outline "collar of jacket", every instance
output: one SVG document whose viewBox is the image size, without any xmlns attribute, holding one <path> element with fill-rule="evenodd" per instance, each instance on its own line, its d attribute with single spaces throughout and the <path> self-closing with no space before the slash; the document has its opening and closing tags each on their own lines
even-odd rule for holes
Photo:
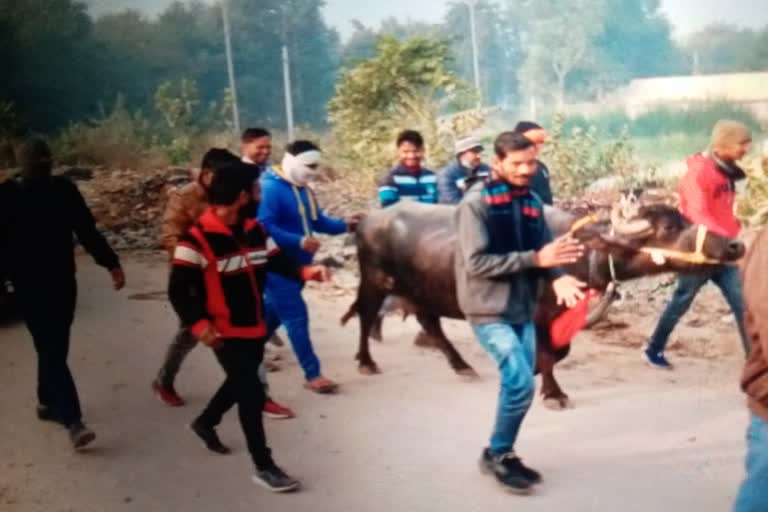
<svg viewBox="0 0 768 512">
<path fill-rule="evenodd" d="M 201 216 L 198 221 L 203 231 L 212 233 L 223 234 L 232 236 L 233 234 L 231 230 L 214 212 L 214 207 L 209 207 Z M 244 221 L 244 229 L 248 231 L 254 228 L 257 223 L 254 219 L 249 218 Z"/>
<path fill-rule="evenodd" d="M 727 162 L 717 157 L 714 153 L 711 148 L 707 148 L 702 154 L 706 157 L 711 159 L 715 164 L 717 169 L 733 181 L 740 181 L 747 178 L 746 172 L 735 162 Z"/>
</svg>

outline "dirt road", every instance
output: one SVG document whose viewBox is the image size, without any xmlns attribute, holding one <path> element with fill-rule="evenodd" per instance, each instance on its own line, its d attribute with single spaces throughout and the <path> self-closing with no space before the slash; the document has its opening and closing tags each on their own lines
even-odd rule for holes
<svg viewBox="0 0 768 512">
<path fill-rule="evenodd" d="M 476 460 L 489 432 L 497 391 L 497 373 L 462 323 L 450 323 L 447 331 L 483 379 L 466 383 L 453 374 L 440 354 L 411 346 L 415 324 L 391 318 L 385 325 L 385 342 L 372 348 L 384 374 L 372 378 L 359 375 L 353 360 L 358 327 L 339 328 L 337 319 L 349 303 L 349 297 L 329 298 L 323 290 L 308 291 L 315 341 L 327 374 L 344 384 L 339 396 L 317 397 L 302 388 L 299 370 L 287 347 L 282 372 L 269 375 L 276 396 L 299 411 L 297 420 L 267 423 L 270 443 L 280 464 L 304 480 L 306 489 L 296 495 L 274 496 L 250 483 L 250 467 L 234 412 L 227 417 L 220 433 L 236 452 L 227 458 L 208 454 L 185 428 L 219 383 L 222 375 L 206 348 L 196 348 L 182 372 L 177 386 L 190 403 L 180 410 L 163 407 L 152 396 L 148 388 L 176 322 L 166 302 L 141 295 L 162 290 L 166 268 L 160 259 L 134 258 L 127 265 L 129 289 L 117 295 L 109 289 L 107 275 L 85 260 L 81 263 L 79 311 L 70 360 L 82 395 L 87 420 L 100 436 L 89 453 L 73 454 L 63 431 L 34 419 L 34 356 L 26 331 L 18 325 L 0 327 L 0 510 L 9 512 L 214 511 L 378 512 L 401 510 L 412 512 L 504 511 L 631 512 L 696 510 L 700 512 L 728 511 L 742 475 L 743 441 L 747 415 L 738 387 L 739 359 L 733 330 L 719 328 L 697 338 L 707 358 L 672 355 L 679 368 L 673 374 L 649 369 L 641 363 L 636 346 L 655 318 L 640 314 L 627 318 L 627 330 L 581 334 L 570 359 L 558 367 L 561 381 L 577 408 L 562 412 L 547 411 L 538 400 L 523 429 L 518 449 L 527 462 L 544 472 L 545 482 L 531 498 L 510 496 L 477 471 Z"/>
</svg>

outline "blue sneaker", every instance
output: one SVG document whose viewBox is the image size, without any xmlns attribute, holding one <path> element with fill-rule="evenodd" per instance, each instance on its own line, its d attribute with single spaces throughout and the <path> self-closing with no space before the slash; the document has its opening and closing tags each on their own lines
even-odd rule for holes
<svg viewBox="0 0 768 512">
<path fill-rule="evenodd" d="M 651 366 L 660 369 L 671 370 L 673 366 L 665 357 L 663 352 L 659 352 L 655 353 L 649 351 L 649 348 L 645 348 L 642 353 L 643 359 Z"/>
</svg>

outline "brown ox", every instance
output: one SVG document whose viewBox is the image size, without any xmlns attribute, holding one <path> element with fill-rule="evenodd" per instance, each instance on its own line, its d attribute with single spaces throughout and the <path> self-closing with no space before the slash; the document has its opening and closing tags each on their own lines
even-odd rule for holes
<svg viewBox="0 0 768 512">
<path fill-rule="evenodd" d="M 440 317 L 463 319 L 456 297 L 453 259 L 456 240 L 453 224 L 454 207 L 404 203 L 371 213 L 357 229 L 357 246 L 360 269 L 360 282 L 356 300 L 342 319 L 343 324 L 356 314 L 360 317 L 361 327 L 357 357 L 361 372 L 368 374 L 378 373 L 378 368 L 370 353 L 369 336 L 379 320 L 378 314 L 386 297 L 392 294 L 400 299 L 409 313 L 415 314 L 424 330 L 446 356 L 452 368 L 460 375 L 476 375 L 445 335 L 440 324 Z M 711 263 L 737 260 L 744 254 L 744 247 L 741 242 L 704 232 L 691 224 L 675 209 L 664 205 L 641 206 L 633 203 L 614 210 L 610 219 L 583 221 L 572 215 L 554 208 L 545 210 L 546 219 L 556 237 L 567 233 L 575 226 L 572 234 L 586 245 L 587 251 L 580 261 L 564 270 L 586 282 L 590 288 L 604 291 L 612 280 L 609 259 L 613 260 L 614 274 L 617 279 L 624 280 L 671 271 L 691 271 Z M 537 371 L 542 374 L 542 394 L 548 406 L 567 407 L 568 399 L 553 375 L 554 364 L 568 354 L 569 348 L 555 349 L 550 342 L 549 325 L 563 310 L 556 302 L 550 286 L 542 287 L 535 317 L 537 328 Z"/>
</svg>

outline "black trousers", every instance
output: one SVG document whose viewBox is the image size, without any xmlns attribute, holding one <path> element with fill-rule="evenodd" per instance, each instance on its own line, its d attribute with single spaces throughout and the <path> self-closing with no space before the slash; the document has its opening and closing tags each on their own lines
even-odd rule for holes
<svg viewBox="0 0 768 512">
<path fill-rule="evenodd" d="M 43 284 L 21 282 L 16 285 L 20 308 L 27 327 L 31 335 L 38 358 L 38 371 L 37 394 L 40 405 L 47 406 L 67 427 L 81 420 L 82 414 L 77 390 L 67 362 L 70 342 L 70 333 L 75 311 L 77 295 L 77 288 L 74 277 Z"/>
<path fill-rule="evenodd" d="M 264 356 L 265 340 L 245 339 L 229 339 L 223 341 L 223 347 L 214 351 L 216 358 L 227 375 L 225 380 L 197 420 L 202 425 L 214 427 L 220 423 L 224 414 L 237 403 L 239 418 L 253 462 L 257 469 L 264 469 L 273 464 L 270 450 L 267 446 L 262 415 L 265 399 L 265 393 L 258 371 Z"/>
</svg>

